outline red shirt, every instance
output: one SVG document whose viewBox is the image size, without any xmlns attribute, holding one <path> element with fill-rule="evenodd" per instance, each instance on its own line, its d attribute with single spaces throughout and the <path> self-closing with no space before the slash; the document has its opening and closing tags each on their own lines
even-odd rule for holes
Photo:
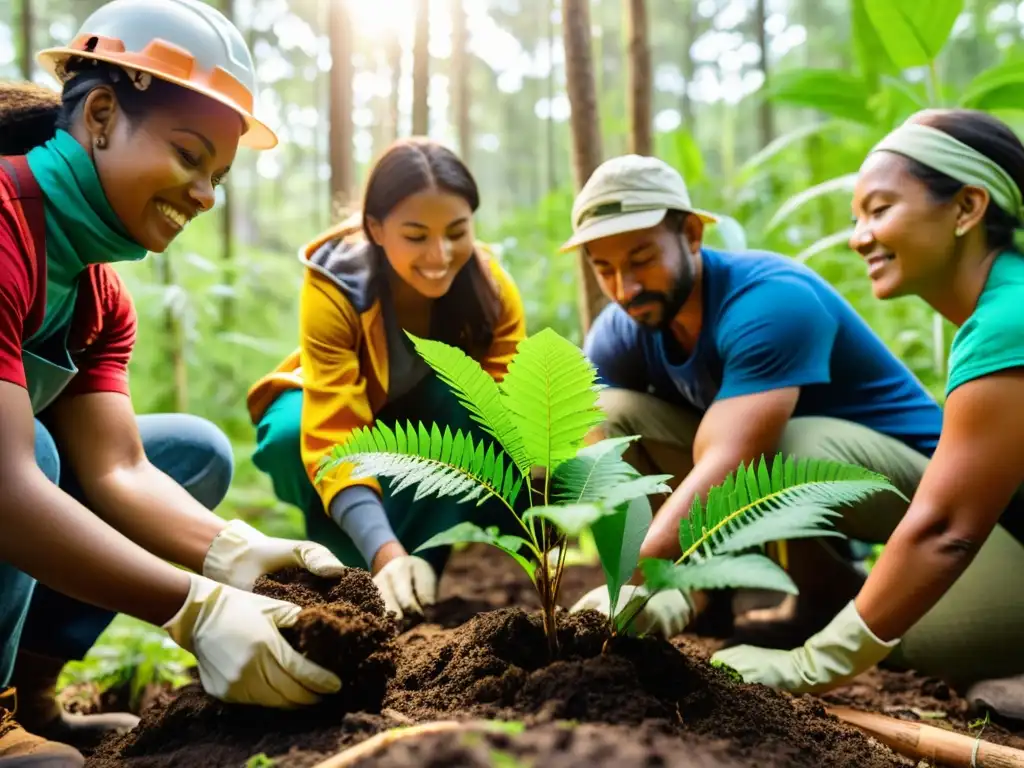
<svg viewBox="0 0 1024 768">
<path fill-rule="evenodd" d="M 45 313 L 47 275 L 45 253 L 40 246 L 44 241 L 42 205 L 42 195 L 23 158 L 0 158 L 0 379 L 25 387 L 27 383 L 22 361 L 22 342 L 40 327 Z M 129 394 L 128 365 L 136 335 L 137 317 L 131 297 L 119 276 L 109 264 L 89 265 L 81 278 L 68 339 L 68 349 L 78 371 L 61 396 L 105 391 Z M 24 170 L 16 179 L 13 175 L 15 165 Z"/>
</svg>

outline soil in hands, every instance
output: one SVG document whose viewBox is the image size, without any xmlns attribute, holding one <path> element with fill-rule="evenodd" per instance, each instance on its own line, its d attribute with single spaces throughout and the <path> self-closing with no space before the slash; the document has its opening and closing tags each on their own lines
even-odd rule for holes
<svg viewBox="0 0 1024 768">
<path fill-rule="evenodd" d="M 294 625 L 281 631 L 287 641 L 303 655 L 337 674 L 343 683 L 340 693 L 325 697 L 320 705 L 291 711 L 227 704 L 206 695 L 198 684 L 185 687 L 175 699 L 159 703 L 142 713 L 142 723 L 132 733 L 107 739 L 88 760 L 90 766 L 140 765 L 157 766 L 242 766 L 252 754 L 282 755 L 298 745 L 319 755 L 393 725 L 379 715 L 389 679 L 396 673 L 397 649 L 393 642 L 398 629 L 396 622 L 385 614 L 384 604 L 368 573 L 359 569 L 347 569 L 340 578 L 321 578 L 295 567 L 258 579 L 253 592 L 295 603 L 303 608 Z M 303 766 L 302 750 L 298 751 L 293 766 Z"/>
</svg>

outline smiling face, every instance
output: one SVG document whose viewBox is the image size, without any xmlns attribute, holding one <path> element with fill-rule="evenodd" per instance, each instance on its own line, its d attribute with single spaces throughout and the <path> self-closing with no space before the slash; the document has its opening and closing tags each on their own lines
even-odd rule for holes
<svg viewBox="0 0 1024 768">
<path fill-rule="evenodd" d="M 397 204 L 382 221 L 368 218 L 368 225 L 374 241 L 382 247 L 391 266 L 399 277 L 424 297 L 439 298 L 448 292 L 456 276 L 474 254 L 474 237 L 471 205 L 462 196 L 434 188 L 429 188 L 409 196 Z"/>
<path fill-rule="evenodd" d="M 134 241 L 151 252 L 163 252 L 191 220 L 214 206 L 216 186 L 222 183 L 233 161 L 242 131 L 242 122 L 235 112 L 208 98 L 182 90 L 174 104 L 148 111 L 145 115 L 129 116 L 120 106 L 110 88 L 98 88 L 87 97 L 83 111 L 84 127 L 100 180 L 111 206 Z M 96 148 L 95 139 L 102 134 L 107 146 Z"/>
<path fill-rule="evenodd" d="M 668 219 L 654 227 L 605 237 L 587 243 L 586 250 L 602 290 L 608 298 L 616 302 L 637 322 L 652 328 L 662 327 L 673 319 L 691 292 L 694 276 L 692 259 L 693 243 L 699 244 L 702 232 L 700 220 L 693 216 L 686 216 L 682 232 L 675 230 Z"/>
<path fill-rule="evenodd" d="M 906 159 L 891 152 L 876 152 L 862 166 L 854 192 L 852 207 L 855 220 L 855 230 L 849 245 L 864 257 L 875 297 L 882 299 L 920 293 L 923 287 L 949 273 L 957 251 L 955 231 L 963 208 L 956 198 L 938 202 L 925 184 L 908 171 Z"/>
</svg>

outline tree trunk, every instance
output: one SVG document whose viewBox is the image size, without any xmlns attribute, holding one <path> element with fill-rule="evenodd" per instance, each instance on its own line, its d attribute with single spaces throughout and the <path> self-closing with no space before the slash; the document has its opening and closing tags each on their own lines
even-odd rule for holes
<svg viewBox="0 0 1024 768">
<path fill-rule="evenodd" d="M 401 116 L 399 94 L 402 70 L 402 50 L 401 41 L 397 32 L 393 32 L 388 42 L 388 62 L 391 75 L 391 87 L 388 105 L 388 120 L 389 126 L 388 141 L 393 142 L 399 138 L 401 129 L 400 124 Z"/>
<path fill-rule="evenodd" d="M 33 53 L 34 49 L 33 30 L 34 25 L 31 0 L 21 0 L 21 12 L 20 25 L 21 43 L 19 55 L 21 75 L 24 80 L 31 81 L 33 72 Z"/>
<path fill-rule="evenodd" d="M 221 256 L 222 266 L 222 273 L 221 282 L 227 288 L 221 300 L 219 323 L 221 333 L 229 332 L 233 329 L 234 321 L 234 298 L 232 289 L 234 284 L 234 238 L 233 195 L 234 187 L 229 176 L 223 184 L 224 201 L 221 212 L 221 240 L 222 252 Z M 222 0 L 223 4 L 222 10 L 226 17 L 234 23 L 234 0 Z"/>
<path fill-rule="evenodd" d="M 547 0 L 547 30 L 549 61 L 549 69 L 546 80 L 547 89 L 546 94 L 549 108 L 546 123 L 546 138 L 548 185 L 547 191 L 551 192 L 558 187 L 559 180 L 556 146 L 556 124 L 554 118 L 555 80 L 555 54 L 557 42 L 554 17 L 555 11 L 555 0 Z"/>
<path fill-rule="evenodd" d="M 429 81 L 430 77 L 429 34 L 429 0 L 418 0 L 416 13 L 414 46 L 412 134 L 418 136 L 426 136 L 429 132 Z"/>
<path fill-rule="evenodd" d="M 471 137 L 470 98 L 470 61 L 468 43 L 467 19 L 463 0 L 450 0 L 452 15 L 452 46 L 450 84 L 453 115 L 452 121 L 457 130 L 459 154 L 464 162 L 471 165 Z"/>
<path fill-rule="evenodd" d="M 767 89 L 769 83 L 768 40 L 765 24 L 767 16 L 765 0 L 756 0 L 756 8 L 754 16 L 755 30 L 757 42 L 760 49 L 760 60 L 759 64 L 764 77 L 763 89 Z M 773 105 L 770 99 L 762 99 L 759 108 L 759 119 L 760 147 L 765 147 L 773 140 L 775 132 L 774 125 Z"/>
<path fill-rule="evenodd" d="M 330 210 L 332 219 L 339 208 L 349 205 L 354 188 L 353 171 L 353 68 L 352 64 L 353 40 L 351 21 L 345 2 L 330 2 L 328 6 L 329 39 L 332 64 L 330 72 L 330 98 L 329 158 L 331 173 L 330 189 L 331 193 Z"/>
<path fill-rule="evenodd" d="M 571 107 L 571 126 L 573 141 L 574 176 L 577 190 L 585 184 L 602 159 L 601 136 L 592 58 L 589 0 L 563 0 L 562 10 L 563 22 L 563 38 L 565 50 L 567 89 Z M 588 331 L 594 319 L 607 302 L 585 257 L 580 250 L 577 259 L 579 282 L 579 309 L 583 334 Z"/>
<path fill-rule="evenodd" d="M 629 152 L 647 156 L 653 154 L 652 123 L 652 72 L 651 53 L 648 37 L 648 25 L 646 0 L 625 0 L 626 23 L 628 46 L 628 110 L 630 121 Z"/>
</svg>

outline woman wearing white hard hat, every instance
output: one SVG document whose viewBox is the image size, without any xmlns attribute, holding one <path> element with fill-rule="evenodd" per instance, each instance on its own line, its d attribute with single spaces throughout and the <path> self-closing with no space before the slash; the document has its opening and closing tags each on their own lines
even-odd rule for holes
<svg viewBox="0 0 1024 768">
<path fill-rule="evenodd" d="M 211 423 L 184 415 L 136 417 L 129 394 L 127 364 L 134 344 L 136 317 L 131 299 L 110 264 L 142 259 L 148 251 L 163 252 L 192 218 L 210 209 L 240 145 L 260 150 L 276 145 L 274 133 L 254 116 L 255 79 L 253 62 L 239 31 L 219 12 L 198 0 L 114 0 L 93 14 L 68 46 L 42 51 L 37 59 L 64 86 L 60 95 L 29 85 L 0 85 L 0 424 L 0 688 L 16 681 L 19 715 L 34 720 L 32 729 L 15 724 L 10 699 L 0 698 L 0 765 L 82 765 L 83 757 L 68 744 L 98 729 L 64 715 L 52 702 L 52 684 L 69 648 L 82 653 L 117 610 L 154 623 L 197 657 L 201 681 L 208 692 L 224 700 L 281 707 L 309 704 L 340 687 L 339 679 L 289 648 L 278 629 L 293 622 L 299 607 L 251 594 L 257 576 L 294 564 L 325 576 L 339 573 L 342 565 L 318 544 L 265 537 L 240 521 L 227 522 L 210 511 L 223 497 L 233 469 L 228 441 Z M 135 723 L 123 719 L 99 723 L 99 729 Z"/>
</svg>

